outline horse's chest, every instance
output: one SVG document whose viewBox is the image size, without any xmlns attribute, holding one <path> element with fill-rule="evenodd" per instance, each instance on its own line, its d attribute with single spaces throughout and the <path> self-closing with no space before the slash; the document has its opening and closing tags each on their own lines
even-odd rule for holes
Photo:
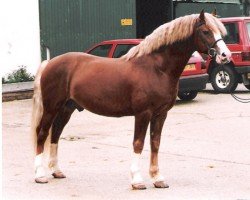
<svg viewBox="0 0 250 200">
<path fill-rule="evenodd" d="M 173 85 L 173 86 L 168 85 L 164 84 L 166 85 L 149 86 L 145 89 L 139 88 L 138 89 L 132 96 L 132 103 L 133 107 L 137 110 L 144 110 L 149 108 L 153 110 L 157 109 L 162 106 L 164 105 L 165 108 L 170 109 L 173 105 L 175 101 L 177 93 L 177 86 Z"/>
<path fill-rule="evenodd" d="M 158 104 L 171 104 L 171 108 L 172 107 L 172 103 L 175 101 L 177 93 L 177 87 L 173 86 L 174 87 L 162 86 L 160 87 L 162 88 L 155 90 L 153 90 L 151 95 L 150 96 L 151 101 L 155 104 L 157 105 Z"/>
</svg>

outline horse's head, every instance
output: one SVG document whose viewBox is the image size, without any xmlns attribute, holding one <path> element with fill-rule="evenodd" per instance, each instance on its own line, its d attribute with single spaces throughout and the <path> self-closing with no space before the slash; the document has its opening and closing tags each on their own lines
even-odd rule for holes
<svg viewBox="0 0 250 200">
<path fill-rule="evenodd" d="M 217 18 L 210 14 L 204 13 L 204 10 L 202 10 L 197 20 L 195 27 L 195 43 L 197 48 L 196 50 L 201 53 L 205 53 L 211 56 L 212 57 L 216 57 L 216 62 L 220 64 L 224 64 L 230 62 L 231 58 L 231 53 L 224 42 L 221 36 L 226 34 L 226 30 L 224 26 Z"/>
</svg>

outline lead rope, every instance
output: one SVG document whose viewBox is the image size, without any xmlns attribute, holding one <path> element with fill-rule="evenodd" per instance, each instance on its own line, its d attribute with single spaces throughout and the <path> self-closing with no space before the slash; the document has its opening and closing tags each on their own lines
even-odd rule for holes
<svg viewBox="0 0 250 200">
<path fill-rule="evenodd" d="M 232 92 L 230 92 L 230 95 L 237 101 L 241 103 L 250 103 L 250 98 L 242 98 L 237 96 Z M 224 77 L 223 78 L 225 79 L 225 76 L 224 65 L 220 65 L 222 69 L 223 75 Z"/>
<path fill-rule="evenodd" d="M 241 103 L 250 103 L 250 98 L 246 98 L 245 100 L 245 98 L 241 98 L 232 93 L 230 93 L 233 98 L 237 101 Z"/>
</svg>

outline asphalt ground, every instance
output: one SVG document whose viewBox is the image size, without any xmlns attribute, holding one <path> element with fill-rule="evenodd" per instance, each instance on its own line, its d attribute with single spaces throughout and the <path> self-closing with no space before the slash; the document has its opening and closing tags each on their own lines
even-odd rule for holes
<svg viewBox="0 0 250 200">
<path fill-rule="evenodd" d="M 96 115 L 86 111 L 74 113 L 63 133 L 59 145 L 59 164 L 67 179 L 54 179 L 49 174 L 49 183 L 41 185 L 34 182 L 33 151 L 30 132 L 31 100 L 23 100 L 2 103 L 2 185 L 3 199 L 56 199 L 60 200 L 77 199 L 178 199 L 221 199 L 250 200 L 250 104 L 243 104 L 236 101 L 228 94 L 216 94 L 209 89 L 197 95 L 195 100 L 188 102 L 177 101 L 175 106 L 169 113 L 163 129 L 162 138 L 159 156 L 160 170 L 171 187 L 167 189 L 157 189 L 153 187 L 148 174 L 149 164 L 149 135 L 147 135 L 141 161 L 141 170 L 148 190 L 133 191 L 130 185 L 129 170 L 131 162 L 134 117 L 110 118 Z M 242 86 L 236 91 L 237 95 L 243 98 L 250 98 L 250 93 Z"/>
</svg>

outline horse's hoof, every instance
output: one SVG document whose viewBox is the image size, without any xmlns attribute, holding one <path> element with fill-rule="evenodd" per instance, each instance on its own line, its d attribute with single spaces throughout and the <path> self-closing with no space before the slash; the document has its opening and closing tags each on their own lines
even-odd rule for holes
<svg viewBox="0 0 250 200">
<path fill-rule="evenodd" d="M 66 177 L 61 171 L 57 171 L 55 172 L 51 175 L 55 178 L 62 179 L 62 178 L 66 178 Z"/>
<path fill-rule="evenodd" d="M 144 184 L 140 183 L 138 184 L 132 184 L 132 189 L 135 190 L 145 190 L 146 188 L 146 186 Z"/>
<path fill-rule="evenodd" d="M 35 178 L 35 182 L 38 183 L 43 184 L 48 183 L 48 181 L 47 177 L 44 176 L 42 177 Z"/>
<path fill-rule="evenodd" d="M 154 182 L 155 189 L 156 188 L 169 188 L 169 185 L 167 184 L 163 181 L 158 181 Z"/>
</svg>

